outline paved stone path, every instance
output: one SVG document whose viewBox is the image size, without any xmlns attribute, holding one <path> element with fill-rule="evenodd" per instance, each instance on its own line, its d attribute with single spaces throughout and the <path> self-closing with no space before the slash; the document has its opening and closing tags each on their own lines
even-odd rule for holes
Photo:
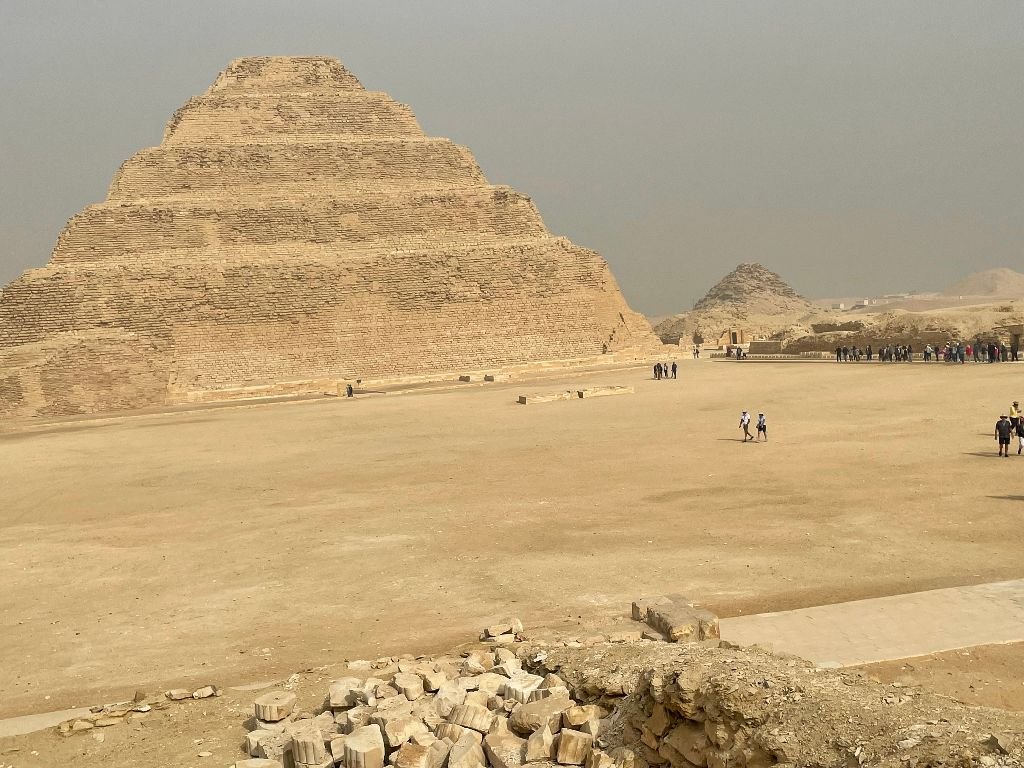
<svg viewBox="0 0 1024 768">
<path fill-rule="evenodd" d="M 848 666 L 918 656 L 973 646 L 1024 641 L 1024 579 L 1011 581 L 943 589 L 781 612 L 721 619 L 722 638 L 742 645 L 759 645 L 800 656 L 824 667 Z"/>
</svg>

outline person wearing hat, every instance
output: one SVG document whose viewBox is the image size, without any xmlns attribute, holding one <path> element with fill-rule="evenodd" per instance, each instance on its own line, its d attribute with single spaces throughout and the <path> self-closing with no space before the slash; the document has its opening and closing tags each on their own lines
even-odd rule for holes
<svg viewBox="0 0 1024 768">
<path fill-rule="evenodd" d="M 749 412 L 744 409 L 741 414 L 739 426 L 743 431 L 743 442 L 751 441 L 755 440 L 754 436 L 749 433 L 749 426 L 751 418 Z"/>
<path fill-rule="evenodd" d="M 1019 408 L 1019 402 L 1014 400 L 1009 411 L 1009 419 L 1015 431 L 1020 421 L 1021 414 Z"/>
<path fill-rule="evenodd" d="M 999 445 L 999 450 L 998 455 L 1007 457 L 1013 429 L 1011 423 L 1004 413 L 997 422 L 995 426 L 995 439 Z"/>
</svg>

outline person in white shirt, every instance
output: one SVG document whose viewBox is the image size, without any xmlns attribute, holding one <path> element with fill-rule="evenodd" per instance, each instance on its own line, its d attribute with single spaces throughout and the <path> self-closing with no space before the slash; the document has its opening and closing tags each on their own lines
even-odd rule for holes
<svg viewBox="0 0 1024 768">
<path fill-rule="evenodd" d="M 739 427 L 742 428 L 744 433 L 743 442 L 754 441 L 754 436 L 749 431 L 749 426 L 751 419 L 749 412 L 744 409 L 741 414 Z"/>
<path fill-rule="evenodd" d="M 764 441 L 767 441 L 767 428 L 765 415 L 763 413 L 759 413 L 756 426 L 757 436 L 757 440 L 760 441 L 763 434 Z"/>
</svg>

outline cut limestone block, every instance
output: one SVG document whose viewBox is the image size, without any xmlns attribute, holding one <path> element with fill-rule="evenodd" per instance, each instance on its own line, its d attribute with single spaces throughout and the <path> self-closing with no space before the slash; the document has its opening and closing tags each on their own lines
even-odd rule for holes
<svg viewBox="0 0 1024 768">
<path fill-rule="evenodd" d="M 422 721 L 411 716 L 389 720 L 383 728 L 384 741 L 389 750 L 396 749 L 408 741 L 413 735 L 427 733 L 428 729 Z"/>
<path fill-rule="evenodd" d="M 447 675 L 442 671 L 421 671 L 419 675 L 422 681 L 423 687 L 427 692 L 436 692 L 447 680 Z"/>
<path fill-rule="evenodd" d="M 569 729 L 564 729 L 559 733 L 556 757 L 556 762 L 566 765 L 583 765 L 589 756 L 593 746 L 593 737 L 592 735 Z"/>
<path fill-rule="evenodd" d="M 480 733 L 486 733 L 491 726 L 494 716 L 486 707 L 470 704 L 466 704 L 455 707 L 448 719 L 450 723 L 474 730 Z"/>
<path fill-rule="evenodd" d="M 297 698 L 295 692 L 275 691 L 263 695 L 257 698 L 254 703 L 255 714 L 257 719 L 268 722 L 277 722 L 289 716 L 293 711 Z"/>
<path fill-rule="evenodd" d="M 464 733 L 451 749 L 448 758 L 448 768 L 486 768 L 486 757 L 480 742 L 476 740 L 468 733 Z"/>
<path fill-rule="evenodd" d="M 490 695 L 499 694 L 509 679 L 507 676 L 493 672 L 485 672 L 477 677 L 478 690 Z"/>
<path fill-rule="evenodd" d="M 510 718 L 510 727 L 521 735 L 528 735 L 546 726 L 555 734 L 561 729 L 562 713 L 576 704 L 568 696 L 562 697 L 551 696 L 540 700 L 524 704 L 514 711 Z"/>
<path fill-rule="evenodd" d="M 488 692 L 478 690 L 467 693 L 464 704 L 469 705 L 474 705 L 488 707 L 489 700 L 491 696 Z"/>
<path fill-rule="evenodd" d="M 701 608 L 694 607 L 692 603 L 671 601 L 673 602 L 648 606 L 647 624 L 664 635 L 672 642 L 689 642 L 720 638 L 718 618 L 711 612 Z"/>
<path fill-rule="evenodd" d="M 385 755 L 385 748 L 381 729 L 374 724 L 356 729 L 345 739 L 343 761 L 346 768 L 383 768 Z"/>
<path fill-rule="evenodd" d="M 409 700 L 413 701 L 421 697 L 424 693 L 424 686 L 422 678 L 418 674 L 401 672 L 395 676 L 392 685 Z"/>
<path fill-rule="evenodd" d="M 334 709 L 339 709 L 356 706 L 367 699 L 364 692 L 364 682 L 358 678 L 346 677 L 332 682 L 329 688 L 330 706 Z"/>
<path fill-rule="evenodd" d="M 305 725 L 292 730 L 292 753 L 294 762 L 311 765 L 320 765 L 326 756 L 325 742 L 323 735 L 319 729 L 311 725 Z"/>
<path fill-rule="evenodd" d="M 493 730 L 484 737 L 483 742 L 484 750 L 491 768 L 517 768 L 525 762 L 526 741 L 507 730 L 507 727 L 497 730 Z"/>
<path fill-rule="evenodd" d="M 408 742 L 401 746 L 397 753 L 393 758 L 393 763 L 396 768 L 429 768 L 429 761 L 430 747 L 425 745 L 419 745 Z"/>
<path fill-rule="evenodd" d="M 282 764 L 280 761 L 263 758 L 251 758 L 238 761 L 234 764 L 234 768 L 282 768 Z"/>
<path fill-rule="evenodd" d="M 459 382 L 478 382 L 481 380 L 481 376 L 478 374 L 465 374 L 459 376 Z"/>
<path fill-rule="evenodd" d="M 514 700 L 524 704 L 529 701 L 530 693 L 539 687 L 543 681 L 542 677 L 525 672 L 520 672 L 509 679 L 506 683 L 501 693 L 504 698 Z"/>
<path fill-rule="evenodd" d="M 507 382 L 512 380 L 512 376 L 509 374 L 487 374 L 483 377 L 485 382 Z"/>
<path fill-rule="evenodd" d="M 446 763 L 448 759 L 451 747 L 448 743 L 442 740 L 438 739 L 429 746 L 430 751 L 428 755 L 428 768 L 442 768 Z"/>
<path fill-rule="evenodd" d="M 615 760 L 609 755 L 601 750 L 593 749 L 585 762 L 585 768 L 615 768 L 616 764 Z"/>
<path fill-rule="evenodd" d="M 281 732 L 277 732 L 267 737 L 261 738 L 258 744 L 255 757 L 279 761 L 283 764 L 289 764 L 293 763 L 291 754 L 292 744 L 291 736 Z"/>
<path fill-rule="evenodd" d="M 552 761 L 556 758 L 556 738 L 548 726 L 544 726 L 530 735 L 527 740 L 525 751 L 525 762 Z"/>
<path fill-rule="evenodd" d="M 600 720 L 603 714 L 602 710 L 595 705 L 581 705 L 571 707 L 562 713 L 562 720 L 563 728 L 582 730 L 581 727 L 590 721 Z"/>
<path fill-rule="evenodd" d="M 335 763 L 340 763 L 344 758 L 344 746 L 347 736 L 343 735 L 332 737 L 329 742 L 328 751 Z"/>
<path fill-rule="evenodd" d="M 643 622 L 647 621 L 650 608 L 662 605 L 669 604 L 673 602 L 672 598 L 663 595 L 639 598 L 632 603 L 632 618 L 636 621 Z M 691 603 L 688 607 L 692 607 Z"/>
<path fill-rule="evenodd" d="M 634 387 L 630 386 L 596 386 L 576 390 L 576 394 L 580 399 L 629 394 L 635 393 Z"/>
<path fill-rule="evenodd" d="M 570 694 L 568 688 L 561 686 L 560 687 L 544 688 L 538 688 L 531 691 L 529 701 L 532 702 L 553 696 L 567 698 Z"/>
<path fill-rule="evenodd" d="M 535 404 L 576 399 L 578 396 L 575 390 L 565 390 L 565 391 L 550 393 L 538 393 L 522 394 L 518 396 L 517 402 L 520 404 Z"/>
<path fill-rule="evenodd" d="M 245 741 L 245 747 L 247 754 L 253 757 L 259 757 L 259 746 L 262 740 L 273 737 L 277 734 L 271 731 L 260 729 L 256 729 L 246 734 Z"/>
<path fill-rule="evenodd" d="M 521 662 L 516 658 L 505 661 L 497 665 L 493 668 L 493 672 L 506 677 L 511 678 L 523 672 Z"/>
<path fill-rule="evenodd" d="M 477 733 L 460 725 L 445 722 L 436 726 L 434 730 L 434 735 L 440 739 L 448 739 L 455 743 L 468 731 Z"/>
</svg>

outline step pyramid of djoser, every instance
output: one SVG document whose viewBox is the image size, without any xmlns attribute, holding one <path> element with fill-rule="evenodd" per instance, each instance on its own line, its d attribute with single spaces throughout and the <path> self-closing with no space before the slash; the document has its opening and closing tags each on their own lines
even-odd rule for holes
<svg viewBox="0 0 1024 768">
<path fill-rule="evenodd" d="M 366 337 L 367 348 L 390 341 L 399 318 L 431 330 L 437 338 L 494 336 L 485 345 L 495 355 L 500 348 L 519 361 L 522 350 L 545 348 L 552 357 L 598 354 L 616 327 L 644 331 L 642 322 L 622 304 L 618 288 L 605 263 L 597 255 L 560 237 L 513 244 L 427 249 L 378 254 L 347 260 L 301 252 L 283 258 L 231 259 L 205 263 L 192 260 L 124 263 L 112 261 L 54 265 L 28 272 L 5 288 L 0 303 L 0 349 L 40 342 L 53 335 L 95 329 L 119 329 L 145 339 L 171 339 L 186 334 L 195 346 L 204 333 L 218 350 L 227 342 L 221 335 L 229 327 L 244 327 L 248 342 L 227 355 L 247 356 L 252 345 L 263 348 L 262 336 L 272 327 L 291 328 L 317 317 L 307 331 L 323 336 L 317 344 L 332 344 L 340 337 Z M 514 321 L 534 329 L 525 332 L 530 342 L 489 329 L 493 316 L 483 308 L 495 305 L 519 318 Z M 554 308 L 572 305 L 572 323 L 559 323 Z M 544 343 L 533 337 L 549 333 L 553 336 Z M 365 359 L 358 367 L 375 370 Z M 581 310 L 589 315 L 585 322 L 576 315 Z M 315 343 L 311 335 L 302 343 Z M 304 377 L 297 369 L 292 378 Z"/>
<path fill-rule="evenodd" d="M 300 93 L 287 91 L 266 93 L 240 92 L 214 92 L 193 98 L 177 111 L 165 130 L 163 144 L 200 143 L 210 144 L 335 141 L 348 138 L 424 137 L 423 132 L 410 108 L 379 92 L 340 90 L 335 91 Z"/>
<path fill-rule="evenodd" d="M 531 199 L 506 187 L 480 186 L 433 192 L 376 193 L 343 197 L 207 199 L 182 198 L 167 202 L 92 205 L 71 219 L 60 236 L 52 257 L 52 264 L 89 261 L 175 258 L 216 259 L 235 254 L 282 253 L 311 248 L 335 252 L 340 258 L 354 251 L 410 249 L 435 244 L 466 245 L 549 236 Z"/>
<path fill-rule="evenodd" d="M 109 201 L 128 201 L 175 196 L 217 196 L 241 198 L 271 194 L 277 197 L 342 194 L 373 190 L 430 189 L 487 185 L 486 180 L 472 155 L 464 148 L 445 139 L 414 139 L 406 138 L 312 143 L 276 143 L 245 145 L 198 145 L 170 144 L 143 150 L 124 163 L 113 180 L 108 196 Z"/>
<path fill-rule="evenodd" d="M 280 383 L 417 375 L 580 358 L 657 343 L 647 323 L 627 306 L 606 264 L 597 254 L 549 235 L 529 198 L 488 183 L 469 151 L 447 140 L 424 137 L 408 108 L 367 90 L 335 59 L 305 58 L 248 58 L 233 62 L 208 91 L 182 108 L 168 126 L 163 145 L 133 155 L 117 172 L 106 203 L 90 207 L 69 222 L 47 267 L 27 272 L 0 292 L 0 415 L 54 415 L 179 402 L 202 390 L 235 390 L 256 385 L 271 394 Z"/>
</svg>

